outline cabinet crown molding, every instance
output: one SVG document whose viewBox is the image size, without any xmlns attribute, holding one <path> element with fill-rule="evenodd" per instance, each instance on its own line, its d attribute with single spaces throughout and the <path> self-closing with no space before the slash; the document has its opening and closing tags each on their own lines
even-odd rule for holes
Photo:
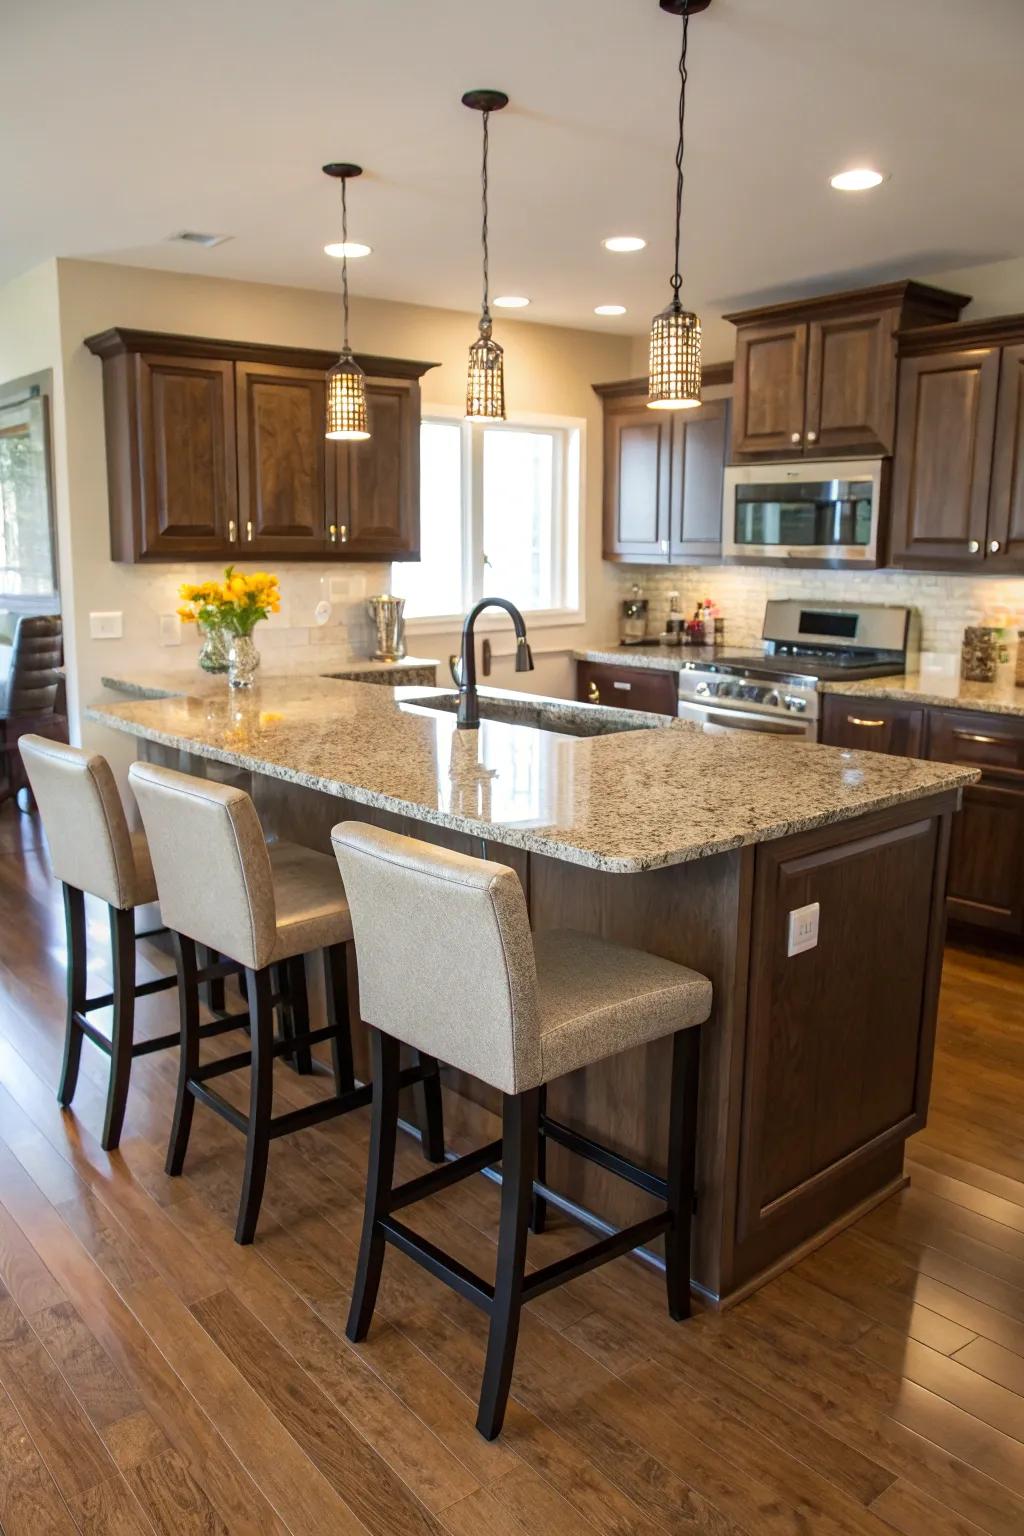
<svg viewBox="0 0 1024 1536">
<path fill-rule="evenodd" d="M 178 357 L 215 358 L 223 360 L 268 364 L 326 372 L 337 362 L 338 350 L 322 350 L 176 334 L 122 327 L 112 327 L 83 340 L 89 351 L 104 360 L 126 353 L 141 353 Z M 439 363 L 400 359 L 357 353 L 356 360 L 368 375 L 396 379 L 418 379 Z"/>
<path fill-rule="evenodd" d="M 901 355 L 921 354 L 951 350 L 961 350 L 975 346 L 993 346 L 1024 342 L 1024 314 L 983 318 L 955 323 L 901 330 L 896 334 Z"/>
<path fill-rule="evenodd" d="M 646 376 L 632 379 L 592 384 L 592 388 L 596 394 L 604 400 L 628 399 L 647 396 L 649 380 Z M 703 364 L 702 369 L 702 380 L 704 385 L 711 387 L 730 385 L 733 381 L 734 367 L 732 360 L 723 362 Z"/>
<path fill-rule="evenodd" d="M 904 280 L 870 287 L 824 294 L 781 302 L 726 314 L 722 318 L 736 325 L 793 320 L 807 320 L 834 313 L 852 314 L 860 310 L 869 311 L 906 306 L 932 313 L 936 321 L 954 321 L 971 300 L 966 296 L 912 280 Z"/>
</svg>

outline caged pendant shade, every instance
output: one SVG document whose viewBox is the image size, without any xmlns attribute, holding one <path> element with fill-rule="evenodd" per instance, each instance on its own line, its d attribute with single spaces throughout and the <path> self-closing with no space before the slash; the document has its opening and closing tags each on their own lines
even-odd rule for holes
<svg viewBox="0 0 1024 1536">
<path fill-rule="evenodd" d="M 684 126 L 686 94 L 688 33 L 690 14 L 706 9 L 711 0 L 660 0 L 661 8 L 682 17 L 682 42 L 678 69 L 680 84 L 676 159 L 675 260 L 671 282 L 672 298 L 668 306 L 652 319 L 650 335 L 648 408 L 670 410 L 693 408 L 702 404 L 701 327 L 699 316 L 683 307 L 680 298 L 680 247 L 684 182 Z"/>
<path fill-rule="evenodd" d="M 468 92 L 462 97 L 462 104 L 483 114 L 482 203 L 483 295 L 478 337 L 469 349 L 466 414 L 467 419 L 504 420 L 506 415 L 504 390 L 503 349 L 492 337 L 492 324 L 489 306 L 488 182 L 489 115 L 507 105 L 508 97 L 500 91 L 480 89 Z"/>
<path fill-rule="evenodd" d="M 325 437 L 330 440 L 365 440 L 369 438 L 365 381 L 364 372 L 353 356 L 349 341 L 349 303 L 347 253 L 342 256 L 342 284 L 344 324 L 343 345 L 339 361 L 327 374 Z M 348 245 L 346 181 L 361 174 L 361 167 L 348 163 L 331 163 L 323 167 L 324 173 L 341 181 L 342 233 L 343 248 Z"/>
</svg>

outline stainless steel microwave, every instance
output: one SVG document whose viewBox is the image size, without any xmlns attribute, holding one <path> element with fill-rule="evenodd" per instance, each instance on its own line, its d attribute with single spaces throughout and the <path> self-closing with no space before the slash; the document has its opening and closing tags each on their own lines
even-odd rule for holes
<svg viewBox="0 0 1024 1536">
<path fill-rule="evenodd" d="M 873 566 L 879 563 L 886 460 L 854 460 L 759 464 L 729 467 L 725 470 L 723 518 L 723 556 L 742 562 L 757 562 Z"/>
</svg>

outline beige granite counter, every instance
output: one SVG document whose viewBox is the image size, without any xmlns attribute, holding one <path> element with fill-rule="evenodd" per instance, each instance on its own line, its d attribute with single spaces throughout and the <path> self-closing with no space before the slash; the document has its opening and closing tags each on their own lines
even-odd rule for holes
<svg viewBox="0 0 1024 1536">
<path fill-rule="evenodd" d="M 664 646 L 654 643 L 639 645 L 620 645 L 615 643 L 601 647 L 580 648 L 573 651 L 574 660 L 578 660 L 664 671 L 678 671 L 687 665 L 696 665 L 703 661 L 726 660 L 732 657 L 748 659 L 751 653 L 749 646 L 746 650 L 727 647 Z"/>
<path fill-rule="evenodd" d="M 927 671 L 860 681 L 839 681 L 820 684 L 822 692 L 851 696 L 1024 717 L 1024 688 L 1014 687 L 1012 677 L 992 683 L 973 683 L 962 681 L 958 672 Z"/>
<path fill-rule="evenodd" d="M 445 690 L 375 686 L 317 678 L 263 678 L 251 692 L 229 692 L 222 679 L 194 678 L 186 695 L 125 701 L 107 696 L 87 710 L 88 718 L 130 735 L 333 795 L 591 868 L 627 873 L 690 861 L 748 844 L 851 818 L 881 808 L 955 789 L 978 777 L 972 770 L 799 743 L 768 735 L 711 735 L 684 721 L 562 701 L 550 701 L 566 729 L 575 721 L 609 724 L 617 714 L 634 727 L 641 722 L 650 727 L 585 738 L 489 719 L 477 730 L 458 730 L 453 716 L 412 702 Z M 480 689 L 481 694 L 537 720 L 538 701 L 527 695 Z"/>
<path fill-rule="evenodd" d="M 203 697 L 222 694 L 225 688 L 224 675 L 209 675 L 192 666 L 189 671 L 112 672 L 100 678 L 103 688 L 135 698 Z M 349 663 L 332 665 L 325 675 L 335 679 L 381 683 L 395 677 L 400 684 L 413 683 L 435 684 L 438 659 L 410 655 L 396 661 L 355 658 Z M 269 665 L 264 661 L 260 669 L 261 678 L 281 682 L 293 677 L 308 681 L 309 675 Z"/>
</svg>

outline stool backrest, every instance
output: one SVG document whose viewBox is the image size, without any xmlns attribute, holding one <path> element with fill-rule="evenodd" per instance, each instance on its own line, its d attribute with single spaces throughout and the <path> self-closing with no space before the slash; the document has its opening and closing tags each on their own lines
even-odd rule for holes
<svg viewBox="0 0 1024 1536">
<path fill-rule="evenodd" d="M 463 855 L 357 821 L 335 825 L 331 836 L 351 912 L 356 947 L 361 1017 L 382 1031 L 471 1074 L 506 1093 L 516 1093 L 527 1078 L 536 1082 L 539 1063 L 539 1027 L 534 949 L 524 893 L 516 873 L 506 865 Z"/>
<path fill-rule="evenodd" d="M 21 616 L 18 621 L 14 636 L 8 678 L 6 710 L 9 717 L 52 714 L 61 677 L 55 669 L 63 664 L 62 622 L 60 616 Z"/>
<path fill-rule="evenodd" d="M 127 820 L 112 771 L 104 757 L 36 735 L 22 735 L 18 744 L 31 788 L 41 814 L 54 876 L 68 885 L 95 896 L 125 911 L 137 905 L 136 867 Z"/>
<path fill-rule="evenodd" d="M 129 780 L 140 809 L 149 845 L 163 920 L 168 927 L 256 971 L 269 962 L 277 932 L 276 913 L 271 863 L 253 801 L 244 791 L 140 761 L 129 770 Z"/>
</svg>

